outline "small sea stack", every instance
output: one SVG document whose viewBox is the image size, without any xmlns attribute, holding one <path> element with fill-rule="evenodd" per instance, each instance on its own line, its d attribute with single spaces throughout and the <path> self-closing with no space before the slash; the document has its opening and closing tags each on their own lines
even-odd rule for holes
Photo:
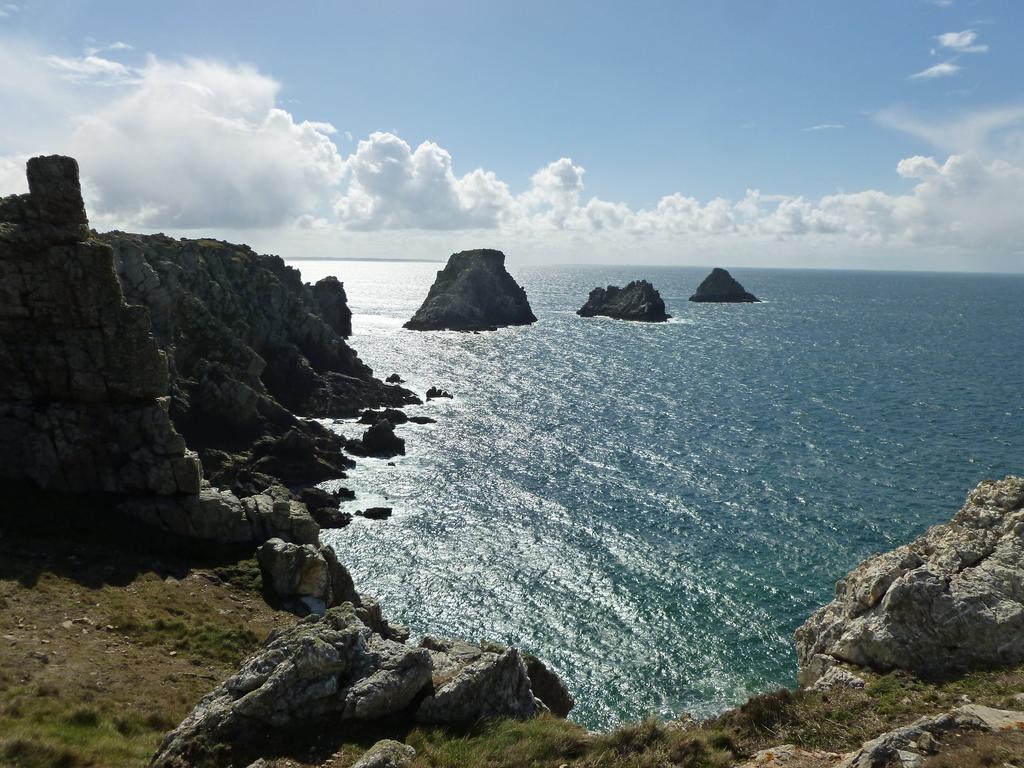
<svg viewBox="0 0 1024 768">
<path fill-rule="evenodd" d="M 505 256 L 500 250 L 478 249 L 451 254 L 445 268 L 437 273 L 437 277 L 421 307 L 403 327 L 413 330 L 442 330 L 475 331 L 495 330 L 499 327 L 531 324 L 537 320 L 530 307 L 526 294 L 504 267 Z"/>
<path fill-rule="evenodd" d="M 612 286 L 605 288 L 596 287 L 590 292 L 587 302 L 576 313 L 582 317 L 605 316 L 619 319 L 646 322 L 663 322 L 672 317 L 666 313 L 664 302 L 652 284 L 645 280 L 631 281 L 623 288 Z"/>
<path fill-rule="evenodd" d="M 760 301 L 757 297 L 746 291 L 742 285 L 730 275 L 727 270 L 720 268 L 714 268 L 698 287 L 695 293 L 690 297 L 688 301 L 698 302 L 752 303 Z"/>
</svg>

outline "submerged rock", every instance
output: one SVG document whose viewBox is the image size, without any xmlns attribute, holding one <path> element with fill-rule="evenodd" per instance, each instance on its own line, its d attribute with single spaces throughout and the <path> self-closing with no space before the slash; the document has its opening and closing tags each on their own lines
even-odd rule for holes
<svg viewBox="0 0 1024 768">
<path fill-rule="evenodd" d="M 371 520 L 384 520 L 390 518 L 393 513 L 393 508 L 389 507 L 371 507 L 364 510 L 360 510 L 356 512 L 356 515 Z"/>
<path fill-rule="evenodd" d="M 432 385 L 427 391 L 425 395 L 427 400 L 442 398 L 453 399 L 453 395 L 446 390 Z"/>
<path fill-rule="evenodd" d="M 921 674 L 945 674 L 986 667 L 1015 665 L 1024 662 L 1024 478 L 1009 476 L 1001 481 L 983 481 L 969 495 L 965 504 L 949 524 L 935 526 L 911 544 L 866 560 L 837 584 L 834 600 L 814 613 L 795 633 L 801 684 L 813 685 L 837 660 L 880 670 L 902 669 Z"/>
<path fill-rule="evenodd" d="M 664 303 L 655 287 L 645 280 L 631 282 L 623 288 L 611 285 L 606 288 L 595 287 L 590 293 L 587 301 L 581 309 L 577 310 L 577 314 L 583 317 L 604 316 L 620 319 L 648 322 L 662 322 L 672 317 L 666 313 Z"/>
<path fill-rule="evenodd" d="M 504 265 L 505 255 L 498 250 L 480 249 L 452 254 L 443 270 L 439 271 L 424 303 L 404 327 L 413 330 L 447 330 L 470 331 L 493 330 L 502 326 L 525 325 L 536 321 L 525 292 L 508 273 Z"/>
<path fill-rule="evenodd" d="M 733 278 L 727 270 L 720 268 L 714 268 L 698 287 L 695 293 L 690 297 L 688 301 L 699 302 L 750 303 L 761 301 L 757 297 L 746 291 L 740 283 Z"/>
</svg>

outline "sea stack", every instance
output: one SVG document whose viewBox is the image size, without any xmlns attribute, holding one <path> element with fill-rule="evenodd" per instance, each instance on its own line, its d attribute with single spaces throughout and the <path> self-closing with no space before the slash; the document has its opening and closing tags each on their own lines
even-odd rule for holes
<svg viewBox="0 0 1024 768">
<path fill-rule="evenodd" d="M 715 267 L 698 287 L 696 292 L 688 299 L 693 302 L 716 302 L 749 303 L 760 301 L 757 297 L 746 291 L 740 283 L 733 278 L 727 270 Z"/>
<path fill-rule="evenodd" d="M 618 319 L 648 322 L 663 322 L 672 317 L 666 313 L 664 302 L 652 284 L 645 280 L 629 282 L 623 289 L 613 285 L 606 288 L 595 287 L 590 293 L 587 301 L 581 309 L 577 310 L 577 314 L 583 317 L 606 316 Z"/>
<path fill-rule="evenodd" d="M 477 249 L 452 254 L 443 270 L 439 271 L 426 299 L 410 321 L 403 327 L 414 330 L 443 330 L 474 331 L 493 330 L 503 326 L 526 325 L 536 321 L 525 292 L 515 281 L 504 267 L 505 256 L 501 251 L 489 249 Z"/>
</svg>

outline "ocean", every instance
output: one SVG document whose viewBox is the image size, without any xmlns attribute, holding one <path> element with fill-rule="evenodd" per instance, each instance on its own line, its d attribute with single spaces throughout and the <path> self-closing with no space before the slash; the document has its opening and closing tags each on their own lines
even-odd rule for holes
<svg viewBox="0 0 1024 768">
<path fill-rule="evenodd" d="M 595 729 L 650 714 L 709 716 L 756 693 L 795 684 L 794 628 L 832 596 L 835 582 L 865 556 L 897 546 L 952 516 L 979 480 L 1024 471 L 1024 276 L 737 269 L 732 274 L 765 302 L 751 305 L 695 304 L 686 301 L 709 268 L 508 266 L 529 295 L 538 323 L 481 334 L 405 331 L 401 327 L 423 300 L 441 263 L 293 261 L 307 281 L 335 273 L 344 283 L 354 315 L 352 345 L 380 377 L 397 371 L 417 393 L 437 384 L 456 396 L 407 409 L 437 418 L 437 424 L 400 426 L 408 454 L 393 461 L 365 459 L 344 483 L 360 496 L 348 509 L 385 504 L 396 511 L 386 522 L 357 519 L 345 529 L 325 532 L 362 590 L 379 598 L 387 615 L 414 632 L 511 643 L 540 656 L 562 674 L 577 699 L 572 719 Z M 673 320 L 653 325 L 575 316 L 591 288 L 646 277 L 660 290 Z M 363 428 L 349 421 L 336 428 L 353 437 Z"/>
</svg>

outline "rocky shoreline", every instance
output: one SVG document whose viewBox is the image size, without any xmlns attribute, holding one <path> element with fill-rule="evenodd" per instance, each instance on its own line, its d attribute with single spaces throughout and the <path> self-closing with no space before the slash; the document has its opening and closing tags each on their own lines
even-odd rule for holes
<svg viewBox="0 0 1024 768">
<path fill-rule="evenodd" d="M 969 735 L 1024 731 L 1024 699 L 999 699 L 1002 708 L 968 702 L 899 718 L 862 740 L 833 738 L 843 751 L 816 750 L 745 731 L 749 720 L 777 735 L 801 721 L 795 707 L 823 707 L 836 700 L 862 700 L 886 673 L 950 678 L 1024 663 L 1024 478 L 981 482 L 955 517 L 907 546 L 866 560 L 837 585 L 835 597 L 796 632 L 801 690 L 759 697 L 711 722 L 628 726 L 604 738 L 564 722 L 573 705 L 571 687 L 541 660 L 508 646 L 428 636 L 411 643 L 409 629 L 389 622 L 374 598 L 359 592 L 337 551 L 319 541 L 320 527 L 341 527 L 351 520 L 337 510 L 339 498 L 314 486 L 325 479 L 343 479 L 354 455 L 395 456 L 406 450 L 395 426 L 427 418 L 399 410 L 422 401 L 393 374 L 382 383 L 347 344 L 352 322 L 343 284 L 331 277 L 310 286 L 280 259 L 224 242 L 89 231 L 74 159 L 56 156 L 28 161 L 29 194 L 0 199 L 0 362 L 8 374 L 0 383 L 0 474 L 11 487 L 27 489 L 0 508 L 0 524 L 13 531 L 48 517 L 89 528 L 93 510 L 110 510 L 174 547 L 187 563 L 201 550 L 229 563 L 250 560 L 266 603 L 301 617 L 281 622 L 165 736 L 150 764 L 156 768 L 264 765 L 325 730 L 343 741 L 369 731 L 381 738 L 355 765 L 413 765 L 417 750 L 397 742 L 419 727 L 446 739 L 508 721 L 560 739 L 557 765 L 813 766 L 922 766 Z M 454 253 L 410 327 L 476 330 L 537 320 L 497 250 Z M 310 418 L 358 418 L 367 428 L 360 439 L 346 441 Z M 757 301 L 719 275 L 702 300 Z M 643 318 L 655 319 L 660 298 L 649 283 L 632 283 Z M 381 520 L 391 511 L 381 507 L 362 514 Z M 425 399 L 452 395 L 432 386 Z"/>
</svg>

